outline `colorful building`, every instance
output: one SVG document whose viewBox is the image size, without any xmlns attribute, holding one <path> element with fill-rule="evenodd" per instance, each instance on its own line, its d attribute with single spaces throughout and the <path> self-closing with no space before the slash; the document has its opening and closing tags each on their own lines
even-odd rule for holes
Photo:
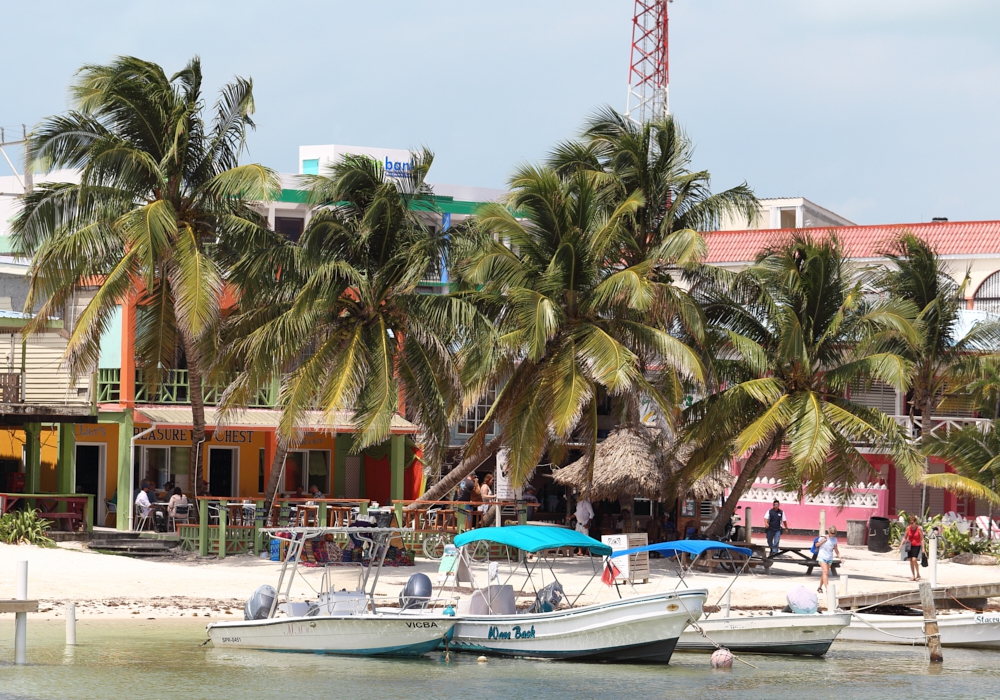
<svg viewBox="0 0 1000 700">
<path fill-rule="evenodd" d="M 958 334 L 963 335 L 978 321 L 1000 310 L 1000 221 L 958 222 L 939 220 L 927 223 L 868 226 L 840 226 L 810 229 L 809 235 L 820 237 L 835 234 L 849 255 L 861 264 L 883 265 L 888 261 L 882 254 L 889 242 L 904 232 L 910 232 L 928 242 L 945 261 L 949 273 L 960 283 L 969 274 L 965 303 Z M 846 507 L 841 509 L 832 485 L 817 497 L 799 501 L 798 495 L 782 492 L 776 478 L 777 465 L 773 462 L 764 469 L 739 503 L 740 508 L 752 507 L 755 526 L 776 497 L 782 502 L 792 528 L 816 529 L 820 510 L 825 510 L 827 522 L 845 530 L 847 519 L 866 519 L 871 516 L 896 516 L 900 511 L 919 513 L 924 499 L 931 514 L 953 513 L 969 518 L 988 513 L 988 505 L 941 489 L 927 488 L 909 483 L 895 467 L 889 455 L 876 453 L 861 447 L 877 476 L 862 488 L 855 489 Z M 763 229 L 719 232 L 707 234 L 708 263 L 735 271 L 747 267 L 761 250 L 788 240 L 795 229 Z M 916 436 L 920 430 L 920 417 L 910 418 L 905 395 L 877 381 L 870 389 L 857 388 L 852 394 L 853 400 L 886 413 Z M 934 417 L 931 431 L 939 434 L 971 424 L 983 424 L 987 419 L 977 416 L 970 403 L 947 398 Z M 939 460 L 931 459 L 930 472 L 939 474 L 951 468 Z M 739 472 L 742 464 L 735 464 L 734 471 Z"/>
</svg>

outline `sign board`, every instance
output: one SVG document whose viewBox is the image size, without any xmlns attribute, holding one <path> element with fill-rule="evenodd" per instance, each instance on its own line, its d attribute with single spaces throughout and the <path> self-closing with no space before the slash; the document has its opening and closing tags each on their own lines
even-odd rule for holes
<svg viewBox="0 0 1000 700">
<path fill-rule="evenodd" d="M 299 166 L 300 174 L 320 174 L 325 172 L 326 168 L 338 162 L 347 154 L 368 156 L 379 162 L 383 167 L 388 176 L 401 178 L 409 175 L 413 165 L 412 154 L 407 150 L 340 145 L 299 146 Z"/>
<path fill-rule="evenodd" d="M 505 448 L 497 452 L 496 461 L 496 470 L 494 486 L 494 490 L 498 500 L 509 501 L 515 499 L 515 491 L 511 485 L 507 474 L 508 468 L 508 459 L 509 451 Z"/>
<path fill-rule="evenodd" d="M 611 561 L 618 569 L 620 573 L 616 580 L 620 581 L 627 580 L 633 583 L 642 582 L 647 582 L 649 578 L 648 553 L 644 552 L 627 557 L 612 557 Z M 646 533 L 629 533 L 613 535 L 603 535 L 601 539 L 603 543 L 611 546 L 613 551 L 620 551 L 646 545 L 648 541 Z"/>
</svg>

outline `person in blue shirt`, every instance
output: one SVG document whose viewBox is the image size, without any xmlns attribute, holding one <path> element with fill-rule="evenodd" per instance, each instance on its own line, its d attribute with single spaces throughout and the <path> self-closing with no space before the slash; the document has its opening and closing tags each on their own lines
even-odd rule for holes
<svg viewBox="0 0 1000 700">
<path fill-rule="evenodd" d="M 787 521 L 783 511 L 780 507 L 780 503 L 777 499 L 773 501 L 772 508 L 767 511 L 765 515 L 765 521 L 767 544 L 770 549 L 772 557 L 777 555 L 781 535 L 783 529 L 787 529 Z M 746 527 L 750 527 L 749 522 Z"/>
</svg>

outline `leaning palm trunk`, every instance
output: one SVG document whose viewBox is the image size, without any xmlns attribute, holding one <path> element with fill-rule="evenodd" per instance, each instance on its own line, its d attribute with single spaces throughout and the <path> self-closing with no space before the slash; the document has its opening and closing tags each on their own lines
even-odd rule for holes
<svg viewBox="0 0 1000 700">
<path fill-rule="evenodd" d="M 202 476 L 203 448 L 205 440 L 205 417 L 203 380 L 200 363 L 200 358 L 195 343 L 190 340 L 186 334 L 182 334 L 188 366 L 189 390 L 189 395 L 192 411 L 192 458 L 191 477 L 194 483 L 193 488 L 196 496 L 208 494 L 202 493 Z"/>
<path fill-rule="evenodd" d="M 781 444 L 781 436 L 777 435 L 754 450 L 733 486 L 721 509 L 705 534 L 708 538 L 720 537 L 726 524 L 735 512 L 738 502 L 748 487 L 753 483 L 757 476 Z M 745 526 L 750 534 L 752 523 L 746 521 Z"/>
<path fill-rule="evenodd" d="M 933 405 L 933 401 L 930 398 L 926 400 L 921 412 L 921 442 L 925 443 L 931 438 Z M 924 518 L 927 510 L 928 487 L 926 483 L 922 486 L 921 497 L 921 506 L 920 519 Z M 925 455 L 925 473 L 930 473 L 930 455 Z"/>
<path fill-rule="evenodd" d="M 265 518 L 267 518 L 271 512 L 272 505 L 277 493 L 287 453 L 287 445 L 284 441 L 279 439 L 277 442 L 274 458 L 272 462 L 269 479 L 265 491 L 265 501 L 264 508 Z"/>
<path fill-rule="evenodd" d="M 467 476 L 477 469 L 482 463 L 496 452 L 498 447 L 493 441 L 487 444 L 470 455 L 466 455 L 460 463 L 417 499 L 423 501 L 432 501 L 439 500 L 455 488 Z"/>
</svg>

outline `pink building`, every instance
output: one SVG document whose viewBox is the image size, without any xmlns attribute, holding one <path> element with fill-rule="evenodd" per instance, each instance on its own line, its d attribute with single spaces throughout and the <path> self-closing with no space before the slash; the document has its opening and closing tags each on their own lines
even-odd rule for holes
<svg viewBox="0 0 1000 700">
<path fill-rule="evenodd" d="M 935 221 L 931 223 L 900 224 L 872 226 L 835 226 L 811 229 L 810 233 L 818 238 L 834 232 L 852 257 L 861 262 L 875 264 L 886 260 L 879 253 L 889 241 L 906 231 L 923 238 L 943 257 L 952 276 L 961 281 L 968 270 L 970 281 L 967 287 L 966 309 L 961 320 L 960 336 L 990 313 L 1000 313 L 1000 221 L 966 222 Z M 901 511 L 920 512 L 923 486 L 910 484 L 897 470 L 888 454 L 868 453 L 867 458 L 879 476 L 861 488 L 855 489 L 846 507 L 841 509 L 834 488 L 827 488 L 819 497 L 800 500 L 796 494 L 784 492 L 775 484 L 775 465 L 767 465 L 739 504 L 740 508 L 751 507 L 754 527 L 762 527 L 764 513 L 775 498 L 781 501 L 792 529 L 816 529 L 820 511 L 825 509 L 827 522 L 845 531 L 847 519 L 866 519 L 872 516 L 894 517 Z M 705 262 L 736 271 L 749 265 L 760 250 L 788 239 L 793 229 L 754 229 L 710 232 L 706 237 L 709 253 Z M 852 400 L 883 411 L 916 434 L 920 431 L 920 418 L 909 419 L 906 397 L 889 386 L 876 383 L 869 391 L 852 393 Z M 952 512 L 970 518 L 987 513 L 988 505 L 938 489 L 927 488 L 926 503 L 931 514 Z M 960 401 L 946 400 L 940 408 L 931 430 L 938 434 L 973 423 L 985 422 L 969 406 Z M 950 468 L 942 462 L 931 460 L 931 472 L 942 472 Z M 779 214 L 770 219 L 792 220 Z M 743 464 L 737 463 L 733 470 L 738 473 Z"/>
</svg>

